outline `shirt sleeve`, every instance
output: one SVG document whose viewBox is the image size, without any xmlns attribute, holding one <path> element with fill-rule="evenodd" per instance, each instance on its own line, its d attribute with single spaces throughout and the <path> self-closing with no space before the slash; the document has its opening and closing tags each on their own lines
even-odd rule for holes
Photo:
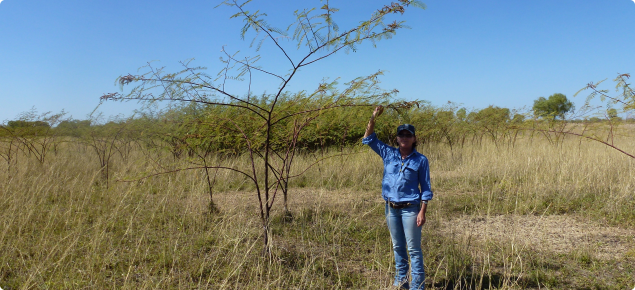
<svg viewBox="0 0 635 290">
<path fill-rule="evenodd" d="M 422 163 L 418 172 L 419 176 L 419 181 L 421 189 L 421 200 L 431 200 L 433 197 L 433 193 L 431 189 L 430 175 L 429 164 L 428 159 L 424 157 L 422 161 Z"/>
<path fill-rule="evenodd" d="M 368 145 L 374 151 L 383 159 L 385 159 L 385 158 L 390 147 L 390 146 L 381 141 L 377 138 L 376 133 L 373 132 L 372 134 L 367 137 L 362 139 L 362 143 Z"/>
</svg>

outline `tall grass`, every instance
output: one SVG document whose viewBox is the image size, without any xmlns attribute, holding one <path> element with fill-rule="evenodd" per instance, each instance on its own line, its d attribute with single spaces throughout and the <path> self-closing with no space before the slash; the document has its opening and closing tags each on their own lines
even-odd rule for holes
<svg viewBox="0 0 635 290">
<path fill-rule="evenodd" d="M 5 289 L 306 289 L 385 289 L 391 285 L 393 263 L 390 239 L 383 216 L 384 206 L 380 197 L 381 159 L 367 148 L 357 147 L 323 152 L 324 156 L 346 153 L 315 163 L 323 153 L 303 154 L 296 161 L 295 172 L 314 164 L 305 174 L 292 180 L 289 204 L 294 218 L 284 215 L 280 207 L 275 208 L 271 225 L 273 245 L 269 254 L 262 253 L 262 226 L 258 219 L 256 196 L 247 180 L 235 173 L 221 170 L 217 172 L 214 197 L 221 213 L 209 212 L 207 186 L 202 170 L 182 171 L 129 182 L 111 182 L 107 189 L 99 171 L 99 164 L 87 149 L 68 144 L 43 164 L 22 155 L 9 174 L 4 163 L 0 169 L 0 285 Z M 441 145 L 423 145 L 418 149 L 430 159 L 435 200 L 430 204 L 428 222 L 424 228 L 424 249 L 428 286 L 449 289 L 514 288 L 622 288 L 635 286 L 635 247 L 623 256 L 604 260 L 593 255 L 593 248 L 582 247 L 555 255 L 527 244 L 512 230 L 508 236 L 483 238 L 468 227 L 451 227 L 459 218 L 478 219 L 498 215 L 514 217 L 529 215 L 541 217 L 565 214 L 626 230 L 635 224 L 635 178 L 634 161 L 601 144 L 584 142 L 571 138 L 556 146 L 539 138 L 521 138 L 513 148 L 486 143 L 451 150 Z M 148 153 L 138 149 L 126 159 L 116 158 L 111 167 L 113 179 L 130 180 L 157 170 L 189 166 L 187 162 L 156 154 L 150 159 Z M 214 157 L 210 164 L 245 167 L 248 159 Z M 634 153 L 635 144 L 626 140 L 617 140 L 624 149 Z"/>
</svg>

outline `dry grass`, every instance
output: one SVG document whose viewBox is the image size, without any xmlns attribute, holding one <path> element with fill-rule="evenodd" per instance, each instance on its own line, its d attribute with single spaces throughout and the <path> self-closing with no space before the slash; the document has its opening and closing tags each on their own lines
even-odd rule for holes
<svg viewBox="0 0 635 290">
<path fill-rule="evenodd" d="M 524 249 L 530 249 L 549 254 L 566 254 L 581 248 L 589 249 L 593 258 L 606 260 L 627 258 L 635 252 L 635 230 L 601 225 L 593 221 L 576 218 L 566 215 L 549 215 L 545 216 L 525 215 L 512 215 L 482 216 L 464 215 L 448 221 L 443 226 L 445 232 L 461 232 L 464 239 L 471 239 L 475 242 L 485 244 L 493 242 L 513 244 Z"/>
<path fill-rule="evenodd" d="M 262 234 L 255 195 L 246 179 L 226 171 L 218 171 L 215 200 L 222 212 L 211 214 L 206 207 L 209 200 L 202 171 L 188 171 L 155 177 L 132 183 L 113 182 L 106 188 L 92 152 L 80 146 L 69 144 L 42 165 L 23 155 L 9 174 L 5 163 L 0 169 L 0 286 L 4 289 L 166 289 L 384 289 L 390 286 L 392 274 L 391 248 L 379 191 L 381 175 L 380 159 L 366 148 L 347 148 L 348 155 L 325 160 L 292 182 L 290 201 L 293 219 L 285 218 L 278 205 L 274 210 L 271 226 L 273 244 L 270 255 L 262 255 Z M 571 138 L 556 147 L 540 138 L 517 141 L 514 148 L 498 147 L 486 142 L 450 152 L 445 146 L 423 146 L 420 150 L 431 160 L 434 195 L 424 233 L 424 250 L 429 287 L 452 289 L 511 288 L 584 288 L 629 289 L 635 284 L 635 245 L 632 228 L 635 224 L 635 161 L 599 144 L 584 142 Z M 136 151 L 126 160 L 117 157 L 112 166 L 114 179 L 124 179 L 155 170 L 157 165 L 140 151 Z M 227 165 L 245 166 L 246 158 L 214 159 Z M 319 156 L 305 155 L 298 158 L 298 168 L 311 164 Z M 635 152 L 635 144 L 626 140 L 615 140 L 629 152 Z M 173 165 L 168 157 L 156 157 L 165 166 L 185 166 L 182 160 Z"/>
</svg>

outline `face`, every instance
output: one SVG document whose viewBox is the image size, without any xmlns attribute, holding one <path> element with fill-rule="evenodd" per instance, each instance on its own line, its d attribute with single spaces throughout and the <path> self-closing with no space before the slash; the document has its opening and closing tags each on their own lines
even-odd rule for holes
<svg viewBox="0 0 635 290">
<path fill-rule="evenodd" d="M 412 148 L 413 145 L 416 140 L 416 138 L 413 134 L 406 130 L 403 130 L 398 133 L 397 138 L 397 142 L 400 148 L 403 148 L 407 149 Z"/>
</svg>

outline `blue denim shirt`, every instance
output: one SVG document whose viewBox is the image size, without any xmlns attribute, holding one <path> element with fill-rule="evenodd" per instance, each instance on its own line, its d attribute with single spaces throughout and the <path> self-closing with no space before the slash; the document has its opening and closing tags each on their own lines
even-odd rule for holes
<svg viewBox="0 0 635 290">
<path fill-rule="evenodd" d="M 429 165 L 428 160 L 425 156 L 415 150 L 408 156 L 402 160 L 401 155 L 398 148 L 391 147 L 378 139 L 375 133 L 363 139 L 362 143 L 370 146 L 383 159 L 384 167 L 382 186 L 382 196 L 386 201 L 397 202 L 420 202 L 420 200 L 431 200 L 433 196 L 430 183 Z"/>
</svg>

